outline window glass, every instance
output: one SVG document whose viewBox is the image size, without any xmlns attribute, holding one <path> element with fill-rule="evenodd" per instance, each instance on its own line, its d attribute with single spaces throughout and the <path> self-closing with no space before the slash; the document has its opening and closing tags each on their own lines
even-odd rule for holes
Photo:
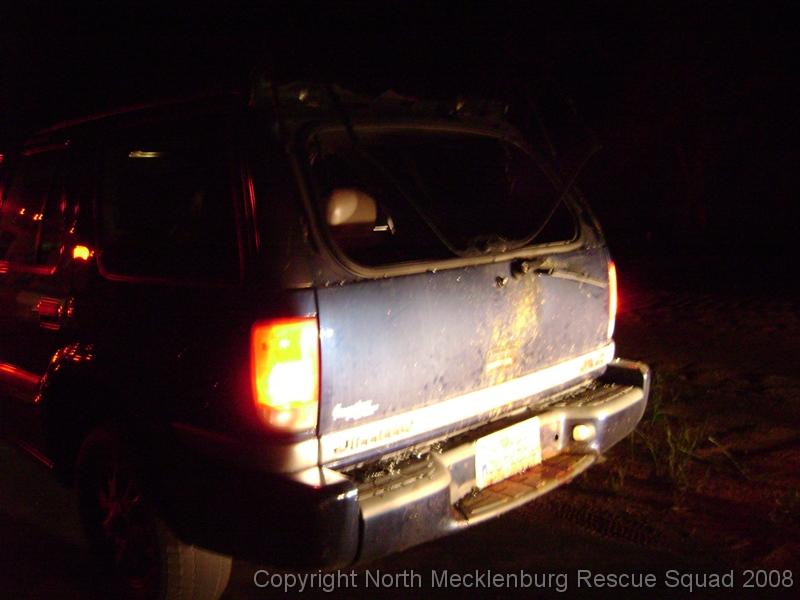
<svg viewBox="0 0 800 600">
<path fill-rule="evenodd" d="M 397 262 L 494 254 L 529 245 L 573 240 L 576 235 L 576 223 L 567 206 L 557 203 L 559 193 L 531 155 L 507 140 L 473 133 L 406 129 L 373 129 L 357 127 L 355 141 L 343 130 L 328 130 L 314 134 L 309 143 L 309 153 L 324 215 L 335 243 L 351 258 L 363 264 L 376 265 Z M 351 206 L 358 224 L 330 224 L 330 199 L 338 194 L 339 205 L 335 209 L 349 213 Z M 375 203 L 375 209 L 363 207 L 370 204 L 369 198 Z"/>
<path fill-rule="evenodd" d="M 103 264 L 110 272 L 128 275 L 207 280 L 232 279 L 237 272 L 238 256 L 232 198 L 231 163 L 222 129 L 218 123 L 209 119 L 155 124 L 119 131 L 105 147 L 101 189 L 97 201 Z"/>
<path fill-rule="evenodd" d="M 43 220 L 45 203 L 52 186 L 53 178 L 60 155 L 49 152 L 24 157 L 20 162 L 18 171 L 13 175 L 4 193 L 3 204 L 0 210 L 0 258 L 11 262 L 32 264 L 35 260 L 37 238 Z"/>
<path fill-rule="evenodd" d="M 44 217 L 42 223 L 37 263 L 45 265 L 56 265 L 63 249 L 63 243 L 67 214 L 67 196 L 63 187 L 59 185 L 55 190 L 47 196 L 44 209 Z"/>
</svg>

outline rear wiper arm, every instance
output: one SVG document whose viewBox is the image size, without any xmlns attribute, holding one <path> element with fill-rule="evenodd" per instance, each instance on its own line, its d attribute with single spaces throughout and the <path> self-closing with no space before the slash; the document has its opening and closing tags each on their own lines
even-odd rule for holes
<svg viewBox="0 0 800 600">
<path fill-rule="evenodd" d="M 520 259 L 513 262 L 511 266 L 511 272 L 514 279 L 519 278 L 529 273 L 532 273 L 538 276 L 546 276 L 563 279 L 571 280 L 607 289 L 608 285 L 606 281 L 598 279 L 587 274 L 576 270 L 557 266 L 546 260 L 537 263 L 531 260 L 525 259 Z"/>
</svg>

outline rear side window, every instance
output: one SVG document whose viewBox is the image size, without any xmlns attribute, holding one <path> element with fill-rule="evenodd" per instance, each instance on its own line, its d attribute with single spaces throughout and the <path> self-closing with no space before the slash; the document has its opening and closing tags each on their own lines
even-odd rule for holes
<svg viewBox="0 0 800 600">
<path fill-rule="evenodd" d="M 531 155 L 508 140 L 471 132 L 361 127 L 351 136 L 341 129 L 320 130 L 310 137 L 308 150 L 322 216 L 336 245 L 354 261 L 371 266 L 403 262 L 496 254 L 533 244 L 572 241 L 577 235 L 575 220 L 566 205 L 558 203 L 559 193 Z"/>
<path fill-rule="evenodd" d="M 120 130 L 105 144 L 102 163 L 101 187 L 97 203 L 103 267 L 109 272 L 122 275 L 209 281 L 231 280 L 237 277 L 239 264 L 232 191 L 232 162 L 223 126 L 220 122 L 209 118 L 147 125 Z"/>
<path fill-rule="evenodd" d="M 36 249 L 47 201 L 53 186 L 54 177 L 62 153 L 57 152 L 34 153 L 21 159 L 18 169 L 12 174 L 4 193 L 2 207 L 0 211 L 0 260 L 24 264 L 34 264 L 36 260 Z"/>
</svg>

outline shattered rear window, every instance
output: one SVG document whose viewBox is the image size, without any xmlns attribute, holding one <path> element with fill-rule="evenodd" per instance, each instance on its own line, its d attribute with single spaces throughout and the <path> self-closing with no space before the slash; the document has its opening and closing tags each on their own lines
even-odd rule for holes
<svg viewBox="0 0 800 600">
<path fill-rule="evenodd" d="M 560 194 L 532 156 L 521 147 L 507 140 L 483 134 L 459 131 L 401 128 L 356 127 L 352 136 L 341 127 L 318 131 L 309 138 L 308 154 L 318 198 L 321 220 L 328 223 L 330 237 L 343 253 L 356 262 L 370 266 L 502 253 L 529 245 L 572 241 L 577 235 L 576 221 L 565 203 L 558 202 Z"/>
</svg>

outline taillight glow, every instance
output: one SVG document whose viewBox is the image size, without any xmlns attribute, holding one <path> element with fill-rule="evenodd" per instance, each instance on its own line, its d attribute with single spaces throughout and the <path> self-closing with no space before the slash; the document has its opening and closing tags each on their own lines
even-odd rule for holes
<svg viewBox="0 0 800 600">
<path fill-rule="evenodd" d="M 609 301 L 609 308 L 607 338 L 611 339 L 613 336 L 618 305 L 617 276 L 616 267 L 614 262 L 610 260 L 608 267 L 608 279 Z"/>
<path fill-rule="evenodd" d="M 94 253 L 90 248 L 84 245 L 77 245 L 73 247 L 72 256 L 73 259 L 87 261 Z"/>
<path fill-rule="evenodd" d="M 251 331 L 251 372 L 254 400 L 264 422 L 273 429 L 291 432 L 298 432 L 315 428 L 317 423 L 319 384 L 319 337 L 317 319 L 302 317 L 261 322 L 254 325 Z"/>
</svg>

